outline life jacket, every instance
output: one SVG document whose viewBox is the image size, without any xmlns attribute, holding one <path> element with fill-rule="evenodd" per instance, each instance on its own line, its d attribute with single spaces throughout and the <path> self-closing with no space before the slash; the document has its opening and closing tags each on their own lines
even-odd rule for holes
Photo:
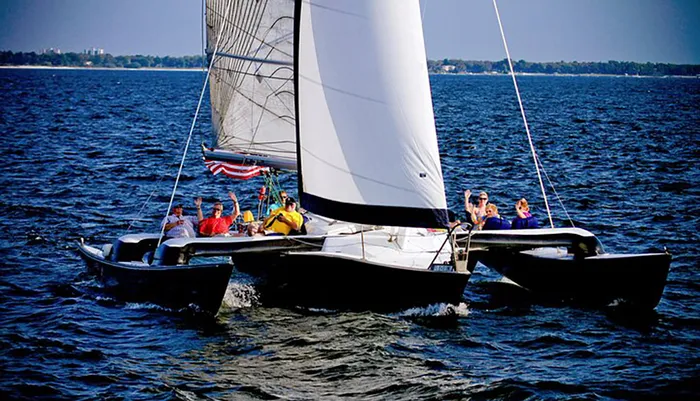
<svg viewBox="0 0 700 401">
<path fill-rule="evenodd" d="M 254 221 L 254 217 L 252 212 L 249 210 L 247 210 L 243 212 L 243 219 L 244 223 L 250 223 Z"/>
<path fill-rule="evenodd" d="M 538 228 L 539 226 L 537 219 L 533 215 L 525 218 L 516 217 L 512 222 L 512 229 L 529 229 Z"/>
<path fill-rule="evenodd" d="M 511 224 L 507 220 L 499 216 L 500 217 L 491 217 L 487 218 L 481 230 L 494 230 L 511 229 Z"/>
<path fill-rule="evenodd" d="M 277 220 L 277 215 L 282 214 L 288 219 L 295 221 L 299 225 L 300 229 L 304 222 L 303 218 L 301 214 L 295 211 L 291 212 L 287 212 L 284 208 L 280 208 L 273 211 L 274 217 L 270 218 L 267 222 L 265 229 L 266 230 L 277 232 L 285 235 L 290 234 L 291 228 L 288 224 L 282 223 Z"/>
</svg>

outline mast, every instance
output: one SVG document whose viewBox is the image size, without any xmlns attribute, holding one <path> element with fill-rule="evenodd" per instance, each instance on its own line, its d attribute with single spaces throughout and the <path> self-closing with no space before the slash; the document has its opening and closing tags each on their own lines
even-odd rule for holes
<svg viewBox="0 0 700 401">
<path fill-rule="evenodd" d="M 293 56 L 294 64 L 294 98 L 295 116 L 299 116 L 299 101 L 298 97 L 299 89 L 299 56 L 300 32 L 301 10 L 303 0 L 295 0 L 294 21 L 294 58 Z M 296 163 L 297 161 L 297 193 L 299 194 L 301 205 L 304 206 L 302 198 L 303 190 L 303 179 L 301 161 L 301 157 L 297 156 L 301 154 L 301 146 L 299 125 L 298 122 L 295 126 L 295 139 L 297 154 Z"/>
</svg>

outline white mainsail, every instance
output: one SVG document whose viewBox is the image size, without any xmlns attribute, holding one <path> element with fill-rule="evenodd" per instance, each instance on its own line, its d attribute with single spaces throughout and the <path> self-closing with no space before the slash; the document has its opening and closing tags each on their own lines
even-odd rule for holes
<svg viewBox="0 0 700 401">
<path fill-rule="evenodd" d="M 296 146 L 293 69 L 294 14 L 295 0 L 206 0 L 207 54 L 214 59 L 209 81 L 212 110 L 212 123 L 216 141 L 214 145 L 216 152 L 205 152 L 206 159 L 244 161 L 296 169 Z M 214 55 L 217 40 L 220 32 L 222 38 Z"/>
<path fill-rule="evenodd" d="M 418 1 L 394 0 L 307 0 L 298 2 L 299 39 L 297 57 L 297 119 L 301 169 L 299 173 L 301 200 L 304 207 L 317 214 L 352 222 L 413 227 L 441 227 L 447 223 L 446 202 L 427 69 L 419 5 Z"/>
</svg>

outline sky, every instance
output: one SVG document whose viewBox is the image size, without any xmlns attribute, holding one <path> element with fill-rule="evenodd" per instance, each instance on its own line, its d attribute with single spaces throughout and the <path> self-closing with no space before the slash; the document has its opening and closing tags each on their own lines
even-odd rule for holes
<svg viewBox="0 0 700 401">
<path fill-rule="evenodd" d="M 700 64 L 700 0 L 499 0 L 498 5 L 512 59 L 538 62 L 555 61 L 622 61 Z M 101 48 L 114 55 L 184 56 L 202 54 L 201 0 L 0 0 L 0 49 L 25 52 L 57 47 L 64 52 L 80 52 L 91 47 Z M 429 59 L 501 60 L 505 57 L 492 0 L 421 0 L 427 55 Z"/>
</svg>

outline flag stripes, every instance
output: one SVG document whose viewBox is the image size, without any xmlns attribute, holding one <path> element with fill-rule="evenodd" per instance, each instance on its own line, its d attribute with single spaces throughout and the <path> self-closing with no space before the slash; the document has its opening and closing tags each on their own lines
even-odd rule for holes
<svg viewBox="0 0 700 401">
<path fill-rule="evenodd" d="M 231 178 L 246 180 L 258 176 L 263 172 L 269 171 L 268 167 L 249 165 L 236 164 L 228 162 L 218 161 L 214 161 L 205 159 L 204 162 L 207 168 L 215 175 L 221 173 Z"/>
</svg>

